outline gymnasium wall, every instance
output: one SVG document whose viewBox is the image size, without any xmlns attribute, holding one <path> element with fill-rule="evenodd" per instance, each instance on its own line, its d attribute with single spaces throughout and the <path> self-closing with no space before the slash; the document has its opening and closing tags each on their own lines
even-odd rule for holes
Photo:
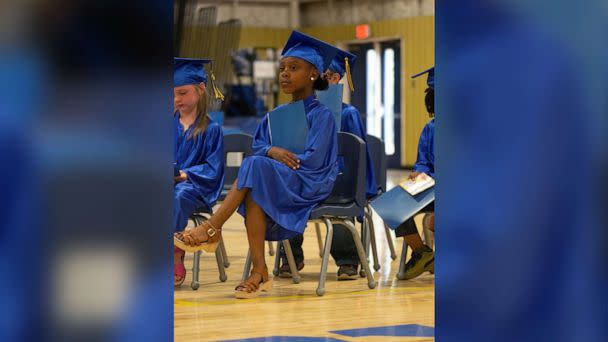
<svg viewBox="0 0 608 342">
<path fill-rule="evenodd" d="M 415 162 L 419 134 L 429 118 L 424 106 L 424 91 L 426 87 L 426 78 L 422 77 L 414 81 L 409 76 L 434 65 L 434 42 L 435 36 L 433 16 L 427 16 L 370 22 L 371 38 L 391 37 L 401 39 L 401 62 L 402 68 L 405 72 L 401 81 L 401 108 L 406 110 L 402 115 L 400 131 L 402 139 L 401 144 L 401 158 L 403 166 L 412 166 Z M 239 48 L 266 47 L 282 48 L 290 33 L 291 29 L 279 28 L 242 27 Z M 303 27 L 301 31 L 333 44 L 354 41 L 355 25 L 344 25 L 318 26 Z M 280 92 L 279 103 L 289 102 L 289 97 Z"/>
<path fill-rule="evenodd" d="M 422 77 L 413 81 L 410 76 L 429 67 L 434 65 L 434 17 L 415 17 L 402 19 L 378 21 L 369 23 L 372 38 L 387 37 L 397 37 L 401 39 L 401 62 L 402 68 L 405 72 L 401 81 L 401 108 L 406 110 L 400 115 L 406 119 L 401 121 L 402 153 L 401 158 L 403 167 L 415 164 L 419 134 L 429 118 L 424 105 L 424 91 L 426 87 L 426 78 Z M 304 28 L 304 32 L 333 44 L 339 41 L 350 41 L 354 39 L 355 25 L 340 25 L 338 26 L 320 26 Z"/>
</svg>

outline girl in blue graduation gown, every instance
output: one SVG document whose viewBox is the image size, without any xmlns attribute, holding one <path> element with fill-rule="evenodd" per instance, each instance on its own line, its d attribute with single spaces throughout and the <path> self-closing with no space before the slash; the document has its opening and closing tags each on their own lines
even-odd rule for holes
<svg viewBox="0 0 608 342">
<path fill-rule="evenodd" d="M 249 278 L 238 286 L 235 293 L 236 298 L 251 298 L 271 289 L 273 281 L 269 276 L 264 257 L 264 241 L 287 239 L 303 232 L 312 209 L 330 195 L 338 172 L 337 157 L 338 149 L 336 127 L 332 113 L 314 97 L 314 89 L 327 89 L 327 81 L 321 77 L 335 54 L 334 48 L 323 42 L 294 31 L 285 46 L 280 63 L 280 84 L 283 92 L 292 95 L 293 101 L 303 100 L 309 128 L 305 152 L 299 155 L 271 145 L 268 116 L 258 125 L 253 144 L 254 155 L 244 160 L 239 171 L 238 178 L 221 206 L 211 218 L 202 225 L 187 232 L 176 233 L 174 240 L 176 245 L 191 251 L 215 248 L 219 240 L 222 226 L 235 210 L 244 216 L 253 267 Z"/>
<path fill-rule="evenodd" d="M 352 280 L 358 278 L 357 268 L 359 264 L 359 259 L 353 238 L 347 228 L 339 224 L 334 224 L 334 237 L 332 241 L 331 254 L 339 268 L 337 275 L 339 280 Z M 349 85 L 353 85 L 350 73 L 350 69 L 354 64 L 356 60 L 356 56 L 348 52 L 339 49 L 325 74 L 329 84 L 333 85 L 338 84 L 345 75 L 347 76 Z M 356 107 L 342 102 L 341 123 L 340 131 L 350 133 L 355 135 L 367 142 L 366 132 L 362 122 L 360 114 Z M 366 194 L 367 198 L 372 198 L 378 194 L 378 185 L 375 178 L 373 163 L 369 150 L 366 143 Z M 303 235 L 299 235 L 289 240 L 295 259 L 298 270 L 304 269 Z M 291 272 L 283 248 L 281 248 L 282 264 L 280 271 L 281 276 L 291 277 Z M 353 86 L 350 91 L 354 90 Z"/>
<path fill-rule="evenodd" d="M 179 172 L 175 175 L 173 223 L 174 232 L 181 231 L 186 227 L 189 217 L 197 210 L 210 210 L 216 202 L 222 190 L 224 175 L 224 162 L 223 139 L 221 127 L 207 116 L 207 107 L 208 99 L 206 89 L 207 77 L 203 66 L 208 60 L 175 59 L 174 90 L 174 103 L 176 110 L 173 121 L 174 131 L 174 153 L 176 168 Z M 174 285 L 178 286 L 183 283 L 186 272 L 183 262 L 185 251 L 175 247 L 174 254 Z"/>
<path fill-rule="evenodd" d="M 427 80 L 428 87 L 425 91 L 425 105 L 431 119 L 425 126 L 420 136 L 418 146 L 417 161 L 413 168 L 413 172 L 409 175 L 409 179 L 415 179 L 421 172 L 435 178 L 434 134 L 435 125 L 434 100 L 434 67 L 412 76 L 415 78 L 428 73 Z M 434 252 L 429 246 L 425 245 L 416 227 L 413 217 L 396 228 L 396 236 L 403 236 L 406 243 L 412 250 L 412 256 L 405 266 L 404 274 L 402 279 L 412 279 L 427 271 L 434 274 Z M 422 223 L 424 227 L 434 231 L 434 201 L 420 211 L 426 213 Z"/>
</svg>

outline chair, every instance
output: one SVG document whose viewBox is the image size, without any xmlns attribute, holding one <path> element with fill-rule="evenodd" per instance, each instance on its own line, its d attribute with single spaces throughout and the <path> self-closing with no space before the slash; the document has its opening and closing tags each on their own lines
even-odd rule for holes
<svg viewBox="0 0 608 342">
<path fill-rule="evenodd" d="M 374 260 L 374 268 L 376 271 L 380 269 L 375 243 L 374 234 L 374 226 L 372 218 L 372 211 L 369 202 L 386 191 L 387 173 L 387 160 L 385 152 L 385 143 L 379 138 L 368 134 L 366 138 L 368 148 L 372 159 L 372 163 L 376 180 L 378 184 L 378 194 L 373 198 L 369 200 L 366 206 L 366 217 L 367 225 L 370 229 L 369 239 L 365 239 L 367 248 L 371 244 Z M 384 226 L 392 261 L 393 260 L 397 259 L 391 231 L 386 225 Z"/>
<path fill-rule="evenodd" d="M 225 174 L 223 188 L 218 201 L 223 200 L 230 189 L 232 184 L 238 175 L 239 166 L 231 166 L 227 164 L 227 159 L 228 153 L 243 153 L 244 157 L 252 154 L 252 145 L 253 137 L 244 133 L 236 132 L 235 133 L 227 134 L 223 136 L 224 146 Z M 230 266 L 223 238 L 216 252 L 216 256 L 221 256 L 218 259 L 218 269 L 220 269 L 220 281 L 224 282 L 227 278 L 224 269 Z M 193 266 L 192 288 L 196 290 L 199 286 L 199 269 L 201 252 L 194 253 Z M 211 215 L 212 211 L 206 208 L 202 208 L 194 213 L 190 218 L 194 221 L 195 225 L 199 225 L 208 218 L 207 215 Z M 220 262 L 224 266 L 220 268 Z"/>
<path fill-rule="evenodd" d="M 237 179 L 240 165 L 236 166 L 228 165 L 228 153 L 242 153 L 244 158 L 253 154 L 252 148 L 253 138 L 250 134 L 239 132 L 224 135 L 224 146 L 225 160 L 226 162 L 224 170 L 224 183 L 221 195 L 218 200 L 223 201 L 235 180 Z"/>
<path fill-rule="evenodd" d="M 344 158 L 344 171 L 337 176 L 331 195 L 313 209 L 309 219 L 313 221 L 325 223 L 327 231 L 323 251 L 323 255 L 318 287 L 315 293 L 319 296 L 324 295 L 327 270 L 333 235 L 333 223 L 343 224 L 352 234 L 362 266 L 365 270 L 368 281 L 368 288 L 375 289 L 376 283 L 370 270 L 362 241 L 354 225 L 355 218 L 363 212 L 367 203 L 365 197 L 365 173 L 366 161 L 365 144 L 363 140 L 352 134 L 338 131 L 338 154 Z M 288 240 L 283 242 L 294 280 L 299 277 Z M 251 267 L 251 261 L 248 257 L 245 266 L 243 277 L 245 280 Z"/>
<path fill-rule="evenodd" d="M 223 238 L 222 238 L 218 247 L 215 252 L 219 274 L 219 278 L 221 282 L 225 282 L 227 280 L 227 276 L 225 272 L 226 265 L 224 257 L 222 251 L 224 244 Z M 192 279 L 191 288 L 196 291 L 200 285 L 199 281 L 200 265 L 200 257 L 202 252 L 200 251 L 195 253 L 193 259 L 192 275 Z M 212 214 L 212 210 L 205 207 L 196 210 L 194 214 L 189 217 L 194 223 L 195 225 L 199 225 L 203 223 Z"/>
</svg>

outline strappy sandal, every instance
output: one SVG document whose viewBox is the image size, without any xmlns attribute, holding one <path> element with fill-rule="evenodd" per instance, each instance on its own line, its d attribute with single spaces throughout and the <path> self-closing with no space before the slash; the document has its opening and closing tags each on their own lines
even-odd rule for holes
<svg viewBox="0 0 608 342">
<path fill-rule="evenodd" d="M 273 284 L 273 279 L 266 274 L 267 279 L 264 282 L 265 275 L 261 272 L 254 270 L 252 270 L 249 278 L 251 278 L 254 273 L 260 275 L 261 279 L 260 283 L 255 291 L 248 292 L 246 284 L 247 284 L 249 279 L 243 282 L 235 288 L 235 299 L 249 299 L 256 298 L 263 292 L 268 292 L 272 290 Z"/>
<path fill-rule="evenodd" d="M 195 239 L 189 231 L 179 232 L 174 234 L 174 245 L 179 248 L 185 251 L 194 253 L 202 250 L 209 253 L 213 253 L 217 248 L 221 240 L 221 228 L 216 228 L 207 220 L 202 223 L 199 227 L 193 229 L 203 229 L 207 236 L 207 239 L 194 245 L 190 245 L 186 243 L 188 236 L 191 240 Z"/>
</svg>

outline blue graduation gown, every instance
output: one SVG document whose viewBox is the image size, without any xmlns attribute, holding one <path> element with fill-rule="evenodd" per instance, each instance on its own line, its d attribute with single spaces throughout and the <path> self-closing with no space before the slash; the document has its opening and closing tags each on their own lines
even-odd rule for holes
<svg viewBox="0 0 608 342">
<path fill-rule="evenodd" d="M 173 217 L 174 231 L 181 231 L 186 227 L 188 218 L 200 207 L 212 208 L 221 193 L 224 180 L 224 160 L 223 137 L 221 127 L 216 123 L 210 120 L 206 131 L 194 138 L 188 137 L 195 124 L 191 125 L 185 132 L 179 121 L 179 113 L 174 116 L 175 159 L 177 166 L 187 174 L 188 180 L 174 184 L 174 210 Z"/>
<path fill-rule="evenodd" d="M 288 239 L 299 234 L 303 233 L 312 210 L 315 206 L 330 195 L 338 172 L 337 157 L 338 147 L 335 120 L 333 114 L 312 95 L 304 100 L 305 110 L 309 126 L 305 152 L 298 155 L 300 162 L 300 169 L 294 170 L 275 160 L 267 157 L 267 152 L 271 148 L 268 121 L 267 115 L 258 127 L 254 136 L 253 147 L 254 155 L 245 159 L 240 167 L 238 177 L 237 189 L 250 188 L 252 199 L 265 211 L 267 223 L 266 239 L 272 241 Z M 243 203 L 237 211 L 246 218 L 245 205 Z"/>
<path fill-rule="evenodd" d="M 373 163 L 369 150 L 367 146 L 366 134 L 359 111 L 354 106 L 344 103 L 342 104 L 341 125 L 341 131 L 351 133 L 362 139 L 366 144 L 366 194 L 367 198 L 375 197 L 378 193 L 378 185 L 375 178 Z"/>
<path fill-rule="evenodd" d="M 434 139 L 435 119 L 433 119 L 425 125 L 419 139 L 417 159 L 416 163 L 413 168 L 413 171 L 419 172 L 423 172 L 432 177 L 434 177 L 435 168 L 434 165 Z"/>
</svg>

